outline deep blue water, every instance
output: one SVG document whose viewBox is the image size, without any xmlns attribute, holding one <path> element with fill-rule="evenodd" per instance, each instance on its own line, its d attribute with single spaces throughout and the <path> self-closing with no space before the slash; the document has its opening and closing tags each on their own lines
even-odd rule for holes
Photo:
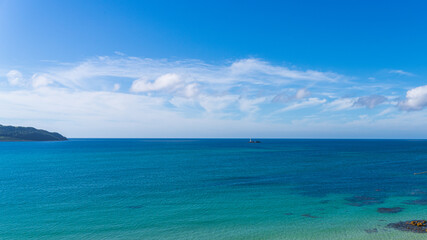
<svg viewBox="0 0 427 240">
<path fill-rule="evenodd" d="M 293 140 L 262 139 L 261 144 L 249 144 L 246 139 L 73 139 L 66 142 L 0 142 L 0 239 L 245 239 L 403 239 L 424 239 L 427 235 L 400 232 L 386 227 L 389 222 L 427 217 L 427 174 L 417 176 L 412 173 L 427 171 L 427 140 Z M 377 213 L 378 207 L 403 207 L 403 212 L 391 214 Z M 365 231 L 373 228 L 379 230 L 373 234 Z"/>
</svg>

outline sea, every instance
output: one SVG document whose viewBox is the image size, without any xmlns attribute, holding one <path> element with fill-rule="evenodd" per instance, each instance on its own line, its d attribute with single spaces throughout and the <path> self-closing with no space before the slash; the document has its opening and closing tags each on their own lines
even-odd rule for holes
<svg viewBox="0 0 427 240">
<path fill-rule="evenodd" d="M 72 139 L 62 142 L 0 142 L 0 239 L 164 239 L 176 240 L 185 239 L 293 239 L 355 240 L 364 239 L 427 239 L 427 234 L 401 231 L 388 227 L 388 224 L 403 221 L 427 219 L 427 174 L 413 174 L 427 170 L 427 140 L 348 140 L 310 139 L 258 139 L 261 143 L 248 143 L 248 139 Z"/>
</svg>

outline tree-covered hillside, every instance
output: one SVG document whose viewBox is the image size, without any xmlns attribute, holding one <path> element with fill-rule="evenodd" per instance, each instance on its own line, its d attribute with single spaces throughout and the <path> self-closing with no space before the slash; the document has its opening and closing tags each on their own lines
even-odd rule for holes
<svg viewBox="0 0 427 240">
<path fill-rule="evenodd" d="M 43 130 L 36 129 L 32 127 L 22 127 L 6 126 L 0 125 L 0 141 L 62 141 L 67 140 L 67 138 L 58 133 L 54 132 L 50 132 Z"/>
</svg>

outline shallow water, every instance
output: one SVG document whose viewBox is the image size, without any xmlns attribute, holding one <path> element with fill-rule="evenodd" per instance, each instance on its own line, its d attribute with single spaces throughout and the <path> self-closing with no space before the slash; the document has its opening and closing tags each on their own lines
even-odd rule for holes
<svg viewBox="0 0 427 240">
<path fill-rule="evenodd" d="M 387 223 L 427 218 L 427 174 L 413 176 L 414 172 L 427 171 L 427 140 L 264 140 L 259 144 L 249 144 L 246 139 L 172 139 L 74 139 L 67 142 L 20 142 L 0 143 L 0 239 L 236 239 L 426 239 L 427 235 L 397 231 L 386 227 Z M 402 207 L 403 211 L 396 213 L 378 213 L 377 208 Z"/>
</svg>

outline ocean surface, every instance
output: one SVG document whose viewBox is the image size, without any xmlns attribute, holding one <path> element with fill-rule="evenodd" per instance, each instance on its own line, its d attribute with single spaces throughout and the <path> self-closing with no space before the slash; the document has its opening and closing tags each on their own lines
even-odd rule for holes
<svg viewBox="0 0 427 240">
<path fill-rule="evenodd" d="M 427 174 L 413 175 L 427 170 L 427 140 L 293 140 L 261 139 L 261 144 L 249 144 L 247 139 L 72 139 L 65 142 L 0 142 L 0 239 L 244 239 L 323 239 L 327 240 L 360 239 L 427 239 L 427 234 L 404 232 L 386 227 L 389 223 L 418 219 L 427 219 Z M 400 207 L 402 211 L 395 213 L 380 213 L 377 208 L 389 208 Z"/>
</svg>

